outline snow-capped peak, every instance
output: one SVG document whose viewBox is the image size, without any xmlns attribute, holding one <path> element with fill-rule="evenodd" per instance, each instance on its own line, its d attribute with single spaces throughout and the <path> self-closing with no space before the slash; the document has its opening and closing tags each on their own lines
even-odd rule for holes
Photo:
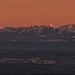
<svg viewBox="0 0 75 75">
<path fill-rule="evenodd" d="M 53 28 L 55 28 L 55 25 L 54 27 L 51 23 L 49 26 Z"/>
<path fill-rule="evenodd" d="M 0 27 L 0 29 L 3 29 L 3 27 Z"/>
</svg>

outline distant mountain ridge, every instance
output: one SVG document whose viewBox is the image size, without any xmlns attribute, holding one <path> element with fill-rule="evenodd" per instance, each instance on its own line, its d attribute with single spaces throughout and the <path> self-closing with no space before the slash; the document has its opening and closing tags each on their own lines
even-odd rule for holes
<svg viewBox="0 0 75 75">
<path fill-rule="evenodd" d="M 75 24 L 67 24 L 69 25 L 62 26 L 58 28 L 53 28 L 55 27 L 51 25 L 47 26 L 43 25 L 39 26 L 33 25 L 29 27 L 17 27 L 19 28 L 8 27 L 0 28 L 0 40 L 4 40 L 17 41 L 36 41 L 34 42 L 41 41 L 75 41 Z"/>
</svg>

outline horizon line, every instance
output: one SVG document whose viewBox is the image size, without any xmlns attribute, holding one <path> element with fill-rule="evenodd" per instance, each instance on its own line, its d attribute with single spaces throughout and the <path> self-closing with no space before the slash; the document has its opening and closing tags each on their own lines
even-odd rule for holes
<svg viewBox="0 0 75 75">
<path fill-rule="evenodd" d="M 0 29 L 2 29 L 6 27 L 11 27 L 15 28 L 24 27 L 29 27 L 33 26 L 31 27 L 36 26 L 47 26 L 47 27 L 51 26 L 52 27 L 53 25 L 54 28 L 58 28 L 62 26 L 71 25 L 75 25 L 75 24 L 68 24 L 62 25 L 58 27 L 57 27 L 52 24 L 48 25 L 41 24 L 39 25 L 35 25 L 23 26 L 16 26 L 18 27 L 12 26 L 0 26 Z"/>
</svg>

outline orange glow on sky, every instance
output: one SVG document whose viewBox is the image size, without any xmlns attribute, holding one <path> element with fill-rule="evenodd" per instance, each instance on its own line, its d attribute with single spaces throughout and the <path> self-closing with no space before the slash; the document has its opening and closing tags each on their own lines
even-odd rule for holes
<svg viewBox="0 0 75 75">
<path fill-rule="evenodd" d="M 14 27 L 23 26 L 38 25 L 50 25 L 52 23 L 55 27 L 59 27 L 59 26 L 67 24 L 72 24 L 70 23 L 74 24 L 75 22 L 75 0 L 0 0 L 0 26 L 4 26 L 2 27 L 9 26 L 16 26 Z"/>
</svg>

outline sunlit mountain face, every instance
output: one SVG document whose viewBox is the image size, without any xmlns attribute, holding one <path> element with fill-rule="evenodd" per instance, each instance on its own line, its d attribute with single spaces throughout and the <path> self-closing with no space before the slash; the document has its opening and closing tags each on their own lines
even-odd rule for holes
<svg viewBox="0 0 75 75">
<path fill-rule="evenodd" d="M 58 28 L 55 28 L 51 23 L 49 26 L 41 25 L 39 26 L 33 25 L 29 27 L 20 27 L 16 28 L 10 27 L 3 27 L 5 28 L 0 27 L 0 40 L 9 40 L 24 41 L 71 41 L 69 40 L 74 41 L 75 39 L 75 25 L 74 24 L 70 24 L 62 26 Z"/>
<path fill-rule="evenodd" d="M 56 27 L 51 24 L 50 25 L 50 26 L 50 27 L 54 28 Z"/>
<path fill-rule="evenodd" d="M 3 29 L 3 27 L 0 27 L 0 29 Z"/>
</svg>

